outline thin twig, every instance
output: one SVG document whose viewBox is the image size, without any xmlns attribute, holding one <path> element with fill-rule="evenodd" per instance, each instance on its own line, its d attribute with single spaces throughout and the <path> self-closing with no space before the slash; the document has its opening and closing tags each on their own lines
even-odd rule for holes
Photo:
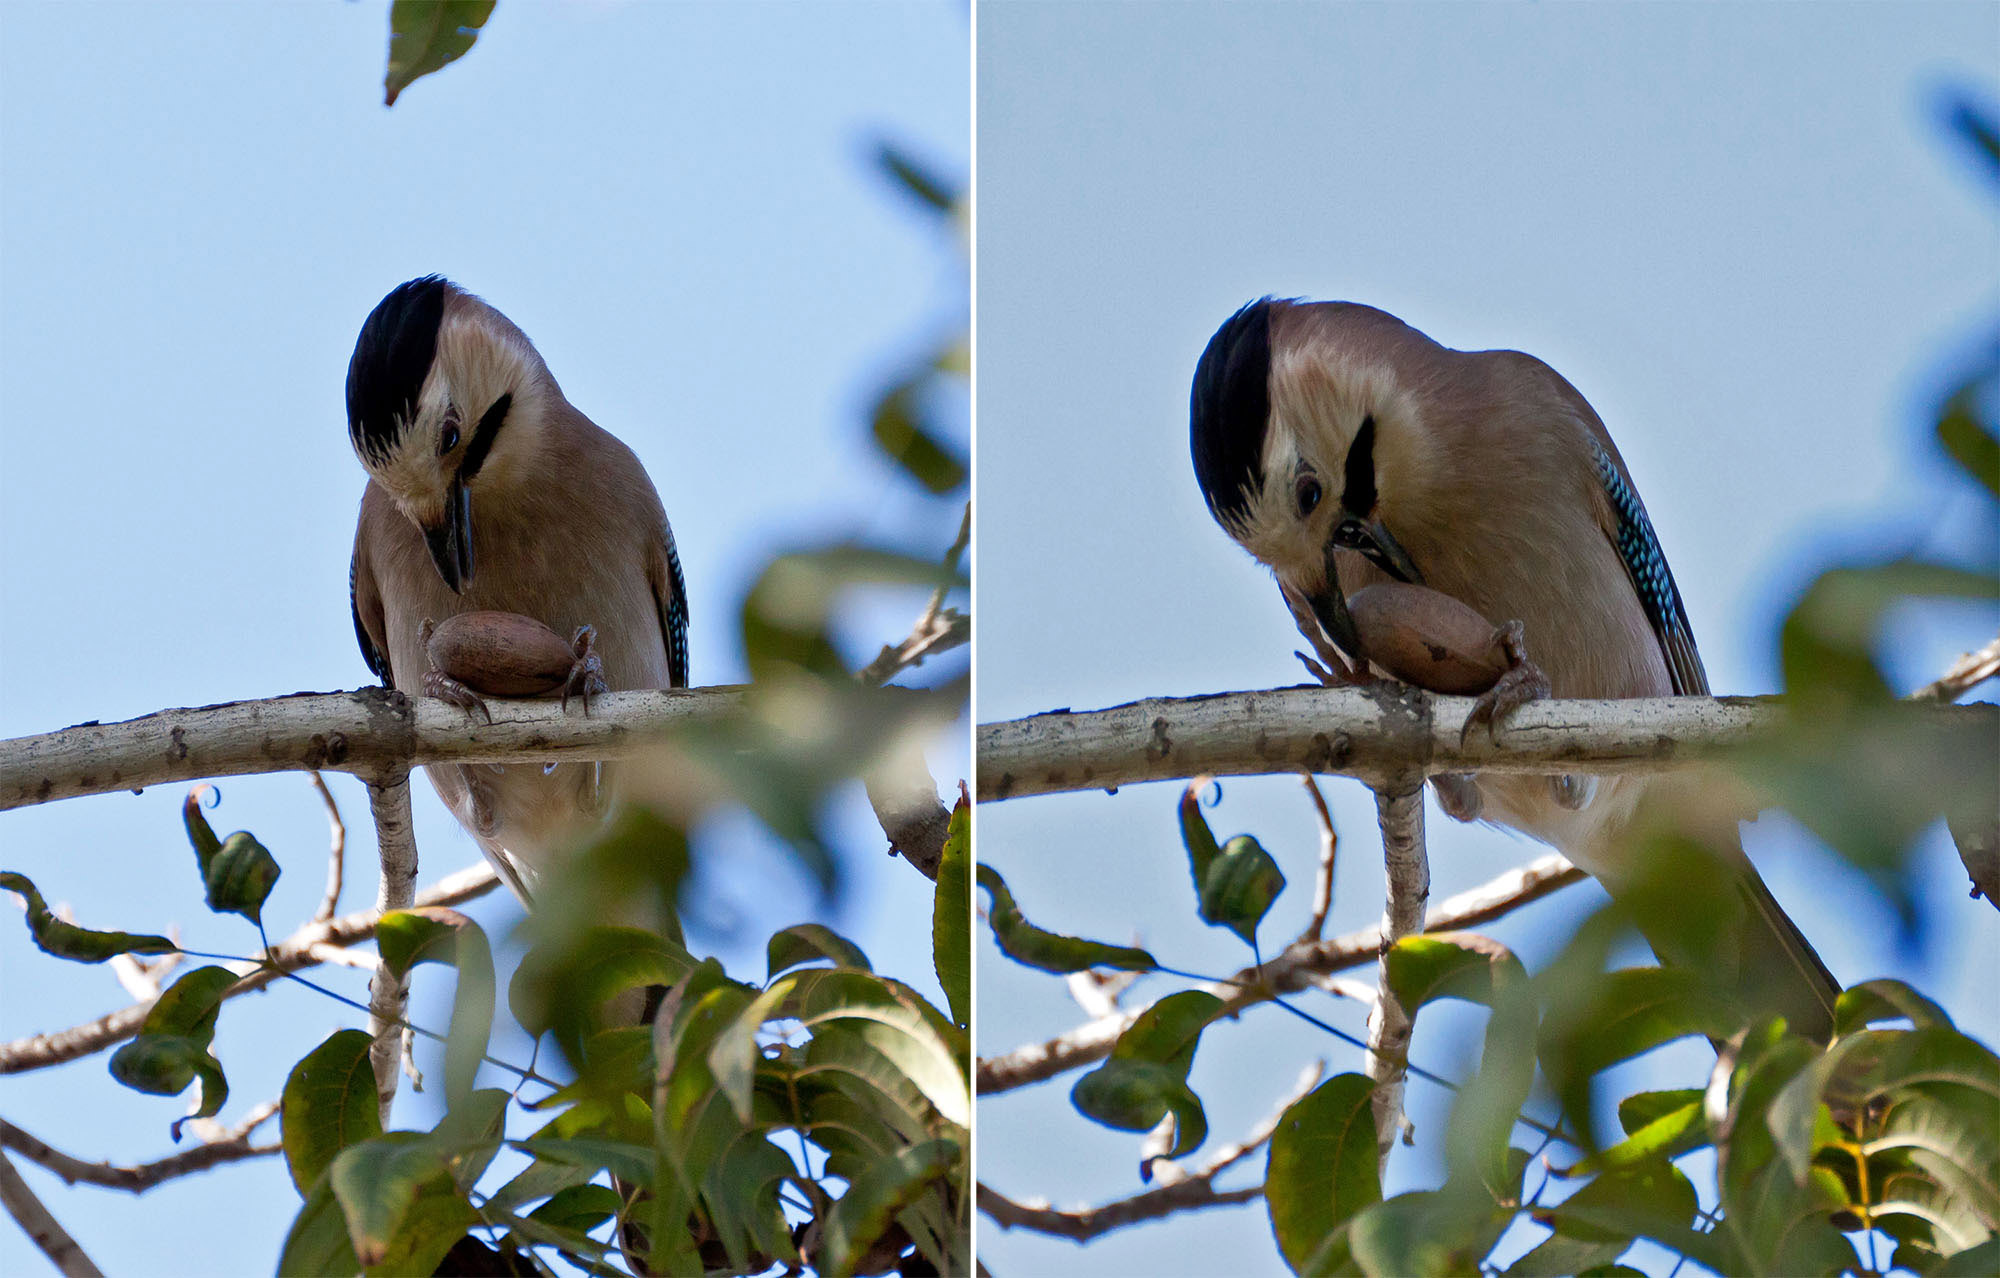
<svg viewBox="0 0 2000 1278">
<path fill-rule="evenodd" d="M 1025 1204 L 1008 1198 L 981 1182 L 976 1188 L 979 1210 L 1003 1229 L 1022 1228 L 1084 1242 L 1122 1226 L 1193 1209 L 1249 1202 L 1262 1196 L 1262 1186 L 1218 1192 L 1212 1182 L 1221 1173 L 1268 1144 L 1288 1108 L 1317 1084 L 1324 1066 L 1316 1061 L 1303 1072 L 1293 1090 L 1243 1140 L 1217 1150 L 1199 1172 L 1183 1175 L 1140 1194 L 1091 1208 L 1056 1209 L 1045 1204 Z M 1155 1174 L 1175 1175 L 1178 1169 L 1166 1161 L 1154 1161 Z"/>
<path fill-rule="evenodd" d="M 1307 927 L 1298 939 L 1304 942 L 1317 941 L 1322 937 L 1326 920 L 1332 906 L 1334 874 L 1338 844 L 1338 837 L 1330 810 L 1312 774 L 1303 773 L 1302 780 L 1312 801 L 1319 821 L 1321 834 L 1320 855 L 1313 900 L 1312 914 Z"/>
<path fill-rule="evenodd" d="M 1423 785 L 1418 784 L 1374 790 L 1385 859 L 1386 894 L 1376 999 L 1369 1015 L 1366 1072 L 1376 1082 L 1371 1100 L 1376 1126 L 1381 1165 L 1384 1169 L 1397 1134 L 1405 1125 L 1402 1101 L 1408 1050 L 1413 1030 L 1414 1009 L 1406 1009 L 1395 995 L 1389 979 L 1388 950 L 1400 938 L 1423 930 L 1430 887 L 1430 877 L 1424 831 Z"/>
<path fill-rule="evenodd" d="M 1261 969 L 1252 966 L 1206 988 L 1225 1000 L 1224 1016 L 1279 995 L 1307 989 L 1324 976 L 1378 960 L 1383 943 L 1383 928 L 1378 924 L 1327 940 L 1295 943 L 1278 955 L 1264 959 Z M 1108 1055 L 1117 1038 L 1145 1009 L 1129 1008 L 1113 1016 L 1096 1018 L 1057 1037 L 977 1061 L 977 1094 L 988 1097 L 1095 1063 Z M 1550 853 L 1439 903 L 1425 918 L 1426 931 L 1462 930 L 1483 924 L 1586 877 L 1559 854 Z"/>
<path fill-rule="evenodd" d="M 13 1150 L 57 1175 L 67 1184 L 87 1183 L 140 1194 L 162 1183 L 224 1163 L 263 1156 L 282 1151 L 281 1143 L 255 1144 L 249 1139 L 254 1130 L 279 1112 L 279 1102 L 272 1100 L 255 1107 L 242 1121 L 226 1129 L 220 1137 L 166 1158 L 138 1165 L 119 1165 L 106 1162 L 89 1162 L 61 1152 L 4 1119 L 0 1119 L 0 1147 Z"/>
<path fill-rule="evenodd" d="M 1979 684 L 2000 674 L 2000 635 L 1974 652 L 1964 654 L 1954 662 L 1940 678 L 1910 694 L 1909 700 L 1951 703 Z"/>
<path fill-rule="evenodd" d="M 0 1075 L 27 1071 L 77 1059 L 134 1036 L 156 1000 L 148 999 L 69 1028 L 0 1044 Z M 286 975 L 319 965 L 324 960 L 313 953 L 320 945 L 351 946 L 372 939 L 383 911 L 369 908 L 322 923 L 307 924 L 270 950 L 270 967 L 251 962 L 230 965 L 246 975 L 224 993 L 225 1000 L 261 989 Z M 443 878 L 415 898 L 417 906 L 455 905 L 488 893 L 499 885 L 493 870 L 484 863 L 462 869 Z"/>
<path fill-rule="evenodd" d="M 34 1243 L 66 1278 L 103 1278 L 102 1272 L 39 1200 L 4 1153 L 0 1151 L 0 1202 L 21 1226 Z"/>
<path fill-rule="evenodd" d="M 397 780 L 369 782 L 369 793 L 381 864 L 377 909 L 381 914 L 407 908 L 413 903 L 418 861 L 411 813 L 408 775 Z M 383 1123 L 386 1128 L 398 1083 L 397 1067 L 405 1046 L 399 1031 L 407 1001 L 407 981 L 392 979 L 386 966 L 380 965 L 370 984 L 370 1034 L 374 1041 L 369 1054 L 376 1080 Z"/>
<path fill-rule="evenodd" d="M 343 886 L 346 829 L 336 801 L 319 771 L 313 771 L 308 774 L 311 782 L 321 797 L 327 810 L 330 827 L 330 847 L 326 893 L 312 920 L 321 923 L 334 917 Z"/>
</svg>

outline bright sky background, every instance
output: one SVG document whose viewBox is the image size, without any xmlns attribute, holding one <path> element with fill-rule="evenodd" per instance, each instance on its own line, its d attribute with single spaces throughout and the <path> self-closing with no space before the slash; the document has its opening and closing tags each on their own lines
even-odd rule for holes
<svg viewBox="0 0 2000 1278">
<path fill-rule="evenodd" d="M 1676 571 L 1715 688 L 1734 694 L 1775 689 L 1775 621 L 1817 570 L 1840 555 L 1885 556 L 1919 545 L 1978 547 L 1989 566 L 2000 538 L 1926 440 L 1934 403 L 2000 313 L 1994 191 L 1938 125 L 1937 91 L 1957 83 L 1994 98 L 2000 34 L 1991 4 L 1860 6 L 1284 5 L 1052 6 L 987 3 L 978 9 L 979 719 L 1301 681 L 1296 632 L 1267 574 L 1212 525 L 1187 459 L 1188 382 L 1206 339 L 1235 306 L 1264 293 L 1370 302 L 1456 348 L 1516 347 L 1543 357 L 1587 395 L 1620 443 Z M 1174 817 L 1178 786 L 992 804 L 980 811 L 979 855 L 1004 871 L 1030 918 L 1052 928 L 1143 944 L 1180 968 L 1224 973 L 1249 957 L 1228 933 L 1199 926 Z M 1989 1043 L 2000 1035 L 2000 928 L 1941 837 L 1927 843 L 1924 951 L 1899 952 L 1890 916 L 1836 863 L 1765 820 L 1749 844 L 1773 887 L 1845 982 L 1893 972 L 1925 988 Z M 1082 1206 L 1138 1192 L 1139 1138 L 1093 1125 L 1069 1108 L 1072 1075 L 981 1104 L 980 1177 L 1005 1194 Z M 982 1223 L 980 1252 L 995 1275 L 1280 1273 L 1261 1204 L 1124 1230 L 1087 1249 Z M 1191 1077 L 1210 1115 L 1208 1154 L 1264 1117 L 1310 1059 L 1358 1069 L 1354 1050 L 1267 1009 L 1209 1031 Z M 1263 931 L 1294 936 L 1308 915 L 1316 836 L 1298 781 L 1226 781 L 1215 830 L 1258 833 L 1293 883 Z M 1084 1019 L 1055 980 L 1009 964 L 981 942 L 978 1050 L 987 1055 L 1060 1032 Z M 1379 846 L 1365 789 L 1330 782 L 1343 843 L 1333 928 L 1365 926 L 1381 913 Z M 1523 840 L 1453 824 L 1431 811 L 1434 900 L 1474 885 L 1540 851 Z M 1897 634 L 1905 687 L 1992 635 L 2000 615 L 1970 608 Z M 1535 967 L 1599 897 L 1579 886 L 1492 927 Z M 1442 1008 L 1419 1021 L 1414 1057 L 1449 1076 L 1466 1071 L 1465 1017 Z M 1447 1110 L 1437 1088 L 1410 1083 L 1420 1145 L 1436 1150 Z M 1390 1189 L 1437 1183 L 1431 1156 L 1398 1155 Z M 1358 1032 L 1360 1008 L 1319 998 L 1316 1010 Z M 1222 1183 L 1258 1184 L 1261 1154 Z M 1699 1072 L 1707 1052 L 1690 1046 L 1672 1067 Z"/>
<path fill-rule="evenodd" d="M 10 2 L 0 7 L 0 648 L 6 659 L 0 738 L 189 705 L 372 683 L 351 635 L 346 576 L 362 473 L 346 439 L 342 383 L 356 331 L 394 284 L 436 270 L 486 297 L 531 334 L 574 403 L 635 448 L 662 493 L 690 582 L 694 682 L 740 682 L 739 607 L 754 571 L 778 551 L 847 535 L 950 541 L 958 509 L 914 494 L 876 455 L 865 424 L 874 396 L 964 315 L 964 259 L 949 230 L 878 175 L 874 144 L 892 138 L 960 182 L 969 174 L 968 17 L 959 4 L 502 4 L 471 54 L 382 108 L 386 4 L 100 4 Z M 0 866 L 25 872 L 87 925 L 153 931 L 177 920 L 188 945 L 243 954 L 256 945 L 247 924 L 208 915 L 178 817 L 179 786 L 0 813 Z M 269 1273 L 298 1201 L 279 1160 L 263 1160 L 132 1196 L 60 1182 L 16 1158 L 35 1189 L 108 1273 Z M 166 1128 L 184 1104 L 116 1086 L 99 1056 L 0 1082 L 0 1114 L 75 1155 L 134 1163 L 172 1152 Z M 846 803 L 837 820 L 851 855 L 849 904 L 834 917 L 885 968 L 931 991 L 929 885 L 889 858 L 864 804 Z M 252 829 L 285 867 L 265 916 L 279 937 L 308 915 L 323 891 L 327 830 L 319 802 L 301 775 L 224 780 L 216 830 Z M 288 1065 L 358 1013 L 284 985 L 224 1008 L 216 1044 L 233 1089 L 225 1120 L 278 1093 Z M 723 870 L 705 886 L 741 934 L 719 950 L 736 974 L 762 979 L 762 938 L 817 908 L 789 860 L 738 820 L 703 840 Z M 127 1002 L 108 970 L 64 964 L 34 951 L 16 915 L 0 912 L 0 1039 L 63 1028 Z M 480 856 L 422 781 L 416 811 L 427 882 Z M 334 779 L 352 833 L 345 910 L 373 901 L 373 849 L 362 787 Z M 863 656 L 906 633 L 922 597 L 884 601 L 855 628 Z M 11 1221 L 0 1224 L 0 1274 L 41 1273 L 46 1264 Z M 417 1012 L 443 1023 L 451 983 L 418 978 Z M 514 919 L 512 901 L 489 897 L 469 911 L 497 933 Z M 434 1122 L 436 1098 L 404 1093 L 399 1123 Z M 932 757 L 946 787 L 969 770 L 965 751 Z M 363 974 L 324 968 L 317 979 L 359 995 Z"/>
</svg>

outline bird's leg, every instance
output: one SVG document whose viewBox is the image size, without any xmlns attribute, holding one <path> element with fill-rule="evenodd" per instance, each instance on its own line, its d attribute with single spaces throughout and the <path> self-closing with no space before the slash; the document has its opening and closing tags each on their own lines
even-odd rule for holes
<svg viewBox="0 0 2000 1278">
<path fill-rule="evenodd" d="M 451 677 L 438 667 L 428 648 L 437 624 L 427 617 L 420 625 L 420 643 L 426 650 L 426 669 L 422 683 L 424 695 L 458 706 L 470 715 L 476 709 L 482 714 L 489 725 L 493 722 L 490 710 L 481 696 L 463 683 Z"/>
<path fill-rule="evenodd" d="M 591 695 L 608 691 L 608 687 L 604 679 L 601 659 L 594 653 L 595 629 L 588 625 L 579 626 L 573 637 L 571 645 L 576 659 L 564 686 L 561 703 L 566 714 L 569 697 L 573 694 L 581 696 L 586 717 L 589 713 L 589 699 Z"/>
<path fill-rule="evenodd" d="M 1525 651 L 1524 628 L 1520 621 L 1514 619 L 1498 627 L 1498 639 L 1507 663 L 1507 669 L 1493 686 L 1479 696 L 1461 731 L 1461 747 L 1465 743 L 1474 727 L 1483 724 L 1491 735 L 1497 730 L 1497 722 L 1528 702 L 1551 696 L 1551 686 L 1546 675 L 1529 659 Z"/>
</svg>

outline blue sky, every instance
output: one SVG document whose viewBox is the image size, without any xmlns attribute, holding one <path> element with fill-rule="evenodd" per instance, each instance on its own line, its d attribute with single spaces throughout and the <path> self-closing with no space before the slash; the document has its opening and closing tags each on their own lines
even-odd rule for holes
<svg viewBox="0 0 2000 1278">
<path fill-rule="evenodd" d="M 1776 687 L 1775 622 L 1817 570 L 1836 558 L 1950 546 L 1992 565 L 2000 537 L 1926 440 L 1934 404 L 2000 314 L 1994 190 L 1939 128 L 1939 90 L 1964 85 L 1995 101 L 2000 41 L 1990 5 L 986 5 L 978 13 L 978 720 L 1301 681 L 1296 633 L 1268 577 L 1210 522 L 1192 477 L 1186 438 L 1188 382 L 1204 342 L 1235 306 L 1265 293 L 1370 302 L 1456 348 L 1514 347 L 1541 356 L 1586 394 L 1618 440 L 1673 564 L 1715 689 L 1748 694 Z M 1048 927 L 1142 944 L 1181 968 L 1222 973 L 1248 959 L 1230 935 L 1197 924 L 1174 818 L 1175 786 L 989 804 L 979 815 L 979 855 L 1004 871 L 1029 917 Z M 1747 844 L 1775 889 L 1843 981 L 1897 973 L 1930 991 L 1989 1043 L 2000 1029 L 1989 976 L 2000 967 L 2000 931 L 1941 836 L 1927 842 L 1922 951 L 1898 948 L 1892 916 L 1842 867 L 1769 816 Z M 1079 1206 L 1137 1193 L 1138 1139 L 1087 1123 L 1067 1103 L 1072 1076 L 981 1103 L 980 1175 L 1000 1192 Z M 1198 1274 L 1276 1272 L 1267 1216 L 1253 1204 L 1125 1230 L 1083 1252 L 1066 1242 L 983 1227 L 979 1248 L 995 1273 Z M 1310 1059 L 1355 1069 L 1355 1052 L 1269 1011 L 1210 1031 L 1190 1080 L 1208 1105 L 1213 1148 L 1261 1119 Z M 1228 781 L 1210 818 L 1219 835 L 1256 832 L 1292 880 L 1264 932 L 1294 935 L 1307 916 L 1316 844 L 1312 816 L 1295 778 Z M 1065 1030 L 1084 1019 L 1055 981 L 1009 964 L 981 941 L 978 1051 L 988 1055 Z M 1332 927 L 1361 927 L 1380 916 L 1381 870 L 1371 802 L 1357 782 L 1328 783 L 1344 842 Z M 1433 899 L 1467 888 L 1541 851 L 1521 838 L 1453 824 L 1431 811 Z M 1893 634 L 1899 675 L 1911 687 L 1996 630 L 1995 610 L 1966 608 L 1904 619 Z M 1492 926 L 1534 966 L 1600 897 L 1587 884 Z M 1447 1075 L 1465 1072 L 1469 1017 L 1445 1007 L 1419 1021 L 1414 1058 Z M 1420 1144 L 1436 1149 L 1445 1097 L 1411 1083 Z M 1435 1182 L 1435 1159 L 1406 1151 L 1395 1160 L 1391 1189 Z M 1698 1072 L 1707 1053 L 1690 1045 L 1660 1068 Z M 1317 1009 L 1358 1030 L 1358 1008 L 1322 1000 Z M 1222 1183 L 1257 1184 L 1261 1157 Z"/>
<path fill-rule="evenodd" d="M 775 552 L 844 535 L 951 538 L 957 509 L 913 494 L 875 455 L 865 424 L 874 395 L 964 314 L 964 259 L 950 232 L 879 178 L 873 147 L 890 138 L 960 181 L 970 172 L 968 19 L 958 4 L 502 4 L 469 56 L 381 107 L 386 4 L 280 5 L 9 3 L 0 8 L 0 545 L 1 738 L 188 705 L 370 683 L 350 631 L 345 579 L 362 474 L 346 441 L 342 385 L 355 333 L 372 305 L 398 281 L 439 270 L 486 297 L 531 334 L 574 403 L 637 450 L 672 517 L 690 586 L 695 683 L 741 681 L 737 623 L 751 575 Z M 26 872 L 89 925 L 154 930 L 178 920 L 190 946 L 246 953 L 248 928 L 207 915 L 179 821 L 177 786 L 11 812 L 0 818 L 0 865 Z M 267 1273 L 298 1202 L 279 1163 L 267 1159 L 131 1197 L 23 1173 L 102 1266 L 112 1273 Z M 166 1126 L 183 1105 L 116 1087 L 99 1057 L 0 1082 L 0 1113 L 77 1156 L 137 1162 L 171 1152 Z M 864 805 L 839 808 L 853 891 L 835 918 L 881 966 L 930 988 L 928 884 L 887 858 Z M 761 977 L 762 937 L 815 911 L 812 893 L 782 853 L 738 820 L 707 830 L 712 915 L 741 929 L 719 946 L 733 969 Z M 304 778 L 225 780 L 216 829 L 252 829 L 286 870 L 266 914 L 280 935 L 310 912 L 322 889 L 327 827 Z M 288 1064 L 352 1017 L 346 1009 L 293 987 L 228 1005 L 216 1041 L 233 1085 L 226 1119 L 277 1093 Z M 126 1001 L 108 970 L 61 964 L 33 951 L 19 922 L 0 922 L 0 1038 L 62 1028 Z M 479 857 L 421 781 L 416 815 L 427 880 Z M 365 798 L 358 784 L 334 780 L 354 837 L 344 909 L 373 899 Z M 905 633 L 922 598 L 879 599 L 853 625 L 862 655 Z M 0 1229 L 0 1273 L 38 1273 L 44 1263 L 12 1224 Z M 965 750 L 946 745 L 931 760 L 947 786 L 969 769 Z M 449 980 L 418 988 L 417 1009 L 443 1021 Z M 494 929 L 512 921 L 512 904 L 489 897 L 470 911 Z M 404 1096 L 398 1118 L 425 1122 L 433 1103 Z M 354 994 L 361 974 L 329 970 L 326 981 Z"/>
</svg>

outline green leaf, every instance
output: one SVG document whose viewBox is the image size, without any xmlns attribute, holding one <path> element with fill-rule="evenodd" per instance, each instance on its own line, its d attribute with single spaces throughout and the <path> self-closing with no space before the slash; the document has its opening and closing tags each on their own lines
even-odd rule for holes
<svg viewBox="0 0 2000 1278">
<path fill-rule="evenodd" d="M 335 1157 L 327 1177 L 346 1218 L 350 1239 L 365 1273 L 373 1275 L 432 1274 L 455 1240 L 480 1217 L 457 1188 L 447 1163 L 447 1150 L 413 1133 L 394 1133 L 349 1147 Z"/>
<path fill-rule="evenodd" d="M 1220 853 L 1218 842 L 1200 809 L 1199 794 L 1212 782 L 1210 777 L 1198 777 L 1186 786 L 1180 801 L 1179 812 L 1183 842 L 1188 854 L 1195 891 L 1199 899 L 1211 868 Z"/>
<path fill-rule="evenodd" d="M 537 1158 L 592 1171 L 604 1170 L 621 1179 L 645 1187 L 655 1184 L 655 1167 L 651 1150 L 628 1142 L 582 1137 L 569 1138 L 540 1137 L 507 1142 L 512 1146 Z"/>
<path fill-rule="evenodd" d="M 380 1108 L 369 1058 L 370 1038 L 365 1031 L 349 1029 L 336 1032 L 294 1065 L 281 1096 L 281 1116 L 284 1152 L 292 1180 L 301 1197 L 307 1199 L 340 1150 L 382 1134 Z"/>
<path fill-rule="evenodd" d="M 496 979 L 490 945 L 481 927 L 463 913 L 443 907 L 420 907 L 385 914 L 377 928 L 378 948 L 385 966 L 398 981 L 420 964 L 437 963 L 457 968 L 457 982 L 446 1050 L 445 1093 L 447 1106 L 455 1108 L 472 1092 L 491 1033 L 495 1007 Z"/>
<path fill-rule="evenodd" d="M 1705 1093 L 1699 1088 L 1682 1088 L 1634 1093 L 1619 1100 L 1617 1109 L 1621 1127 L 1629 1137 L 1647 1126 L 1677 1113 L 1690 1104 L 1700 1104 Z"/>
<path fill-rule="evenodd" d="M 768 981 L 791 969 L 818 962 L 830 962 L 835 966 L 872 970 L 865 953 L 848 940 L 823 924 L 805 923 L 786 928 L 771 935 L 767 945 Z"/>
<path fill-rule="evenodd" d="M 601 926 L 534 946 L 524 957 L 510 984 L 509 1001 L 516 1020 L 533 1036 L 552 1030 L 574 1060 L 589 1032 L 598 1026 L 605 1001 L 627 990 L 654 985 L 676 985 L 696 964 L 682 944 L 639 928 Z"/>
<path fill-rule="evenodd" d="M 1378 1150 L 1371 1103 L 1373 1084 L 1367 1076 L 1348 1072 L 1325 1082 L 1287 1108 L 1270 1140 L 1265 1181 L 1266 1204 L 1281 1253 L 1295 1272 L 1303 1273 L 1313 1255 L 1339 1227 L 1361 1209 L 1380 1200 Z"/>
<path fill-rule="evenodd" d="M 280 867 L 268 850 L 246 831 L 236 831 L 226 837 L 209 865 L 205 884 L 209 908 L 214 911 L 239 914 L 256 924 L 260 922 L 261 909 L 280 875 Z"/>
<path fill-rule="evenodd" d="M 955 1023 L 969 1027 L 972 1013 L 971 954 L 971 905 L 973 864 L 970 855 L 971 833 L 971 802 L 963 789 L 951 815 L 940 863 L 934 900 L 933 927 L 934 968 Z"/>
<path fill-rule="evenodd" d="M 586 1234 L 619 1213 L 624 1205 L 620 1195 L 607 1186 L 590 1183 L 565 1186 L 529 1214 L 531 1218 L 555 1228 Z"/>
<path fill-rule="evenodd" d="M 1104 1064 L 1082 1077 L 1072 1089 L 1072 1104 L 1087 1117 L 1121 1130 L 1151 1130 L 1170 1112 L 1176 1119 L 1176 1140 L 1167 1157 L 1178 1158 L 1198 1147 L 1206 1135 L 1206 1118 L 1198 1099 L 1186 1084 L 1201 1033 L 1223 1006 L 1222 1000 L 1202 991 L 1182 991 L 1163 998 L 1144 1011 L 1120 1036 Z"/>
<path fill-rule="evenodd" d="M 1710 1143 L 1701 1091 L 1692 1089 L 1685 1091 L 1643 1093 L 1620 1102 L 1620 1118 L 1628 1133 L 1626 1139 L 1582 1160 L 1576 1166 L 1558 1174 L 1567 1176 L 1594 1175 L 1600 1172 L 1621 1170 L 1662 1158 L 1672 1158 Z M 1657 1115 L 1642 1122 L 1636 1121 L 1651 1110 L 1650 1106 L 1636 1107 L 1628 1117 L 1626 1101 L 1674 1096 L 1690 1096 L 1677 1107 L 1658 1111 Z"/>
<path fill-rule="evenodd" d="M 439 70 L 469 51 L 495 6 L 495 0 L 395 0 L 391 8 L 388 65 L 384 83 L 386 106 L 392 106 L 404 89 L 421 77 Z"/>
<path fill-rule="evenodd" d="M 1171 1113 L 1175 1121 L 1175 1141 L 1165 1157 L 1179 1158 L 1199 1147 L 1206 1135 L 1206 1117 L 1200 1102 L 1186 1082 L 1184 1073 L 1155 1061 L 1113 1058 L 1080 1078 L 1071 1090 L 1071 1102 L 1085 1116 L 1117 1130 L 1150 1131 Z"/>
<path fill-rule="evenodd" d="M 1199 917 L 1212 925 L 1223 926 L 1236 933 L 1247 945 L 1254 945 L 1257 926 L 1287 883 L 1276 862 L 1253 836 L 1239 835 L 1227 840 L 1202 881 L 1199 904 Z"/>
<path fill-rule="evenodd" d="M 761 1058 L 757 1037 L 764 1024 L 794 992 L 791 978 L 782 978 L 749 1002 L 713 1040 L 706 1055 L 718 1089 L 744 1124 L 751 1122 L 751 1092 L 756 1066 Z"/>
<path fill-rule="evenodd" d="M 2000 1273 L 2000 1238 L 1990 1238 L 1984 1242 L 1947 1256 L 1942 1264 L 1930 1271 L 1926 1278 L 1988 1278 L 1995 1273 Z"/>
<path fill-rule="evenodd" d="M 965 1128 L 971 1121 L 969 1047 L 963 1034 L 925 1000 L 904 985 L 889 978 L 845 970 L 808 970 L 787 978 L 795 987 L 783 1010 L 816 1034 L 825 1025 L 842 1025 L 886 1058 L 925 1096 L 944 1120 Z"/>
<path fill-rule="evenodd" d="M 1480 1210 L 1449 1191 L 1422 1191 L 1402 1194 L 1364 1209 L 1347 1225 L 1347 1238 L 1355 1261 L 1367 1278 L 1440 1278 L 1474 1272 L 1512 1218 L 1512 1213 L 1496 1209 Z"/>
<path fill-rule="evenodd" d="M 1411 1014 L 1438 998 L 1456 998 L 1491 1007 L 1496 989 L 1526 979 L 1525 968 L 1504 944 L 1471 932 L 1448 932 L 1408 936 L 1397 941 L 1384 958 L 1392 992 Z"/>
<path fill-rule="evenodd" d="M 963 1151 L 955 1141 L 939 1139 L 898 1151 L 895 1155 L 874 1165 L 853 1181 L 825 1218 L 824 1273 L 839 1276 L 852 1274 L 854 1264 L 886 1230 L 898 1212 L 917 1200 L 931 1185 L 948 1176 L 963 1163 Z"/>
<path fill-rule="evenodd" d="M 160 995 L 142 1022 L 138 1036 L 115 1051 L 108 1065 L 115 1080 L 138 1091 L 160 1095 L 176 1095 L 197 1078 L 202 1081 L 202 1103 L 191 1117 L 213 1117 L 227 1099 L 228 1089 L 220 1063 L 208 1050 L 224 995 L 240 978 L 226 968 L 210 965 L 185 973 Z M 176 1139 L 183 1119 L 172 1124 Z"/>
<path fill-rule="evenodd" d="M 1914 1028 L 1926 1028 L 1934 1026 L 1953 1027 L 1953 1021 L 1940 1006 L 1904 982 L 1886 977 L 1859 983 L 1842 992 L 1836 1003 L 1835 1020 L 1836 1033 L 1843 1036 L 1866 1028 L 1873 1023 L 1894 1020 L 1909 1020 Z"/>
<path fill-rule="evenodd" d="M 977 882 L 989 895 L 988 919 L 998 948 L 1012 960 L 1051 973 L 1065 974 L 1097 967 L 1144 972 L 1158 966 L 1157 961 L 1148 951 L 1134 947 L 1118 946 L 1045 931 L 1028 922 L 1020 911 L 999 872 L 982 862 L 977 868 Z"/>
<path fill-rule="evenodd" d="M 26 922 L 35 944 L 46 953 L 58 958 L 87 963 L 99 963 L 122 953 L 158 954 L 176 952 L 179 946 L 164 936 L 86 929 L 56 918 L 33 882 L 25 876 L 14 872 L 0 872 L 0 888 L 19 893 L 26 905 Z"/>
<path fill-rule="evenodd" d="M 328 1275 L 353 1275 L 362 1270 L 350 1239 L 345 1216 L 327 1177 L 322 1175 L 309 1191 L 285 1238 L 277 1266 L 279 1278 L 324 1278 Z"/>
<path fill-rule="evenodd" d="M 193 787 L 183 802 L 183 818 L 203 880 L 208 908 L 219 913 L 236 913 L 255 923 L 260 921 L 261 908 L 280 875 L 280 868 L 271 854 L 246 831 L 233 832 L 226 840 L 218 840 L 201 811 L 201 799 L 217 792 L 206 784 Z"/>
</svg>

